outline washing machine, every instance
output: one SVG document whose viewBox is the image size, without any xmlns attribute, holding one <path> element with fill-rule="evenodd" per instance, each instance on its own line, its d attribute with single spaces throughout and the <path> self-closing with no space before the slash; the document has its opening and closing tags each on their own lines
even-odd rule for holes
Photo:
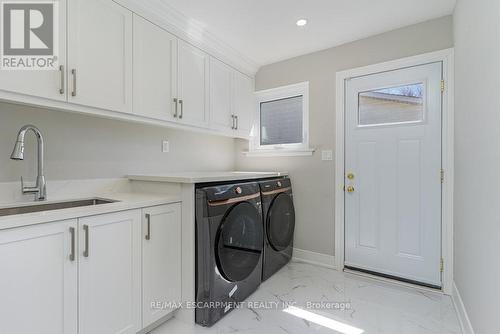
<svg viewBox="0 0 500 334">
<path fill-rule="evenodd" d="M 263 180 L 259 182 L 261 193 L 263 211 L 264 241 L 264 248 L 262 278 L 263 281 L 270 277 L 291 260 L 293 252 L 293 243 L 295 224 L 295 213 L 291 183 L 290 178 L 286 177 L 277 179 Z"/>
<path fill-rule="evenodd" d="M 195 322 L 203 326 L 211 326 L 243 301 L 257 289 L 261 282 L 264 233 L 262 221 L 262 208 L 259 184 L 255 182 L 248 182 L 239 184 L 203 185 L 197 186 L 196 191 L 195 211 L 196 219 L 196 299 Z"/>
</svg>

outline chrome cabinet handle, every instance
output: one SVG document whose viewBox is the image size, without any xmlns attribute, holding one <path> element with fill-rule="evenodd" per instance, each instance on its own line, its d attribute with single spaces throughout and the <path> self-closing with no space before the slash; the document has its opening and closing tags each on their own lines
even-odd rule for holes
<svg viewBox="0 0 500 334">
<path fill-rule="evenodd" d="M 83 256 L 85 257 L 89 257 L 89 226 L 87 225 L 83 225 L 83 229 L 85 234 L 85 248 L 83 252 Z"/>
<path fill-rule="evenodd" d="M 178 100 L 177 98 L 173 98 L 173 102 L 175 103 L 175 107 L 174 118 L 177 118 L 178 116 Z"/>
<path fill-rule="evenodd" d="M 64 69 L 64 65 L 60 65 L 59 67 L 60 75 L 60 87 L 59 92 L 60 94 L 64 94 L 65 92 L 65 80 Z"/>
<path fill-rule="evenodd" d="M 71 94 L 73 97 L 77 95 L 77 76 L 76 69 L 72 69 L 71 71 L 73 79 L 73 90 Z"/>
<path fill-rule="evenodd" d="M 232 119 L 232 124 L 231 129 L 234 130 L 235 128 L 235 115 L 233 114 L 231 115 Z"/>
<path fill-rule="evenodd" d="M 183 100 L 181 99 L 179 100 L 180 108 L 180 112 L 179 119 L 182 119 L 183 117 Z"/>
<path fill-rule="evenodd" d="M 69 258 L 70 261 L 74 261 L 75 259 L 75 229 L 74 227 L 70 227 L 69 229 L 71 237 L 71 252 Z"/>
<path fill-rule="evenodd" d="M 233 116 L 235 117 L 235 122 L 236 120 L 235 126 L 235 130 L 237 130 L 239 125 L 239 122 L 238 115 Z"/>
<path fill-rule="evenodd" d="M 146 240 L 150 240 L 151 238 L 151 219 L 150 214 L 146 214 L 145 217 L 146 215 L 147 225 L 147 232 L 145 238 Z"/>
</svg>

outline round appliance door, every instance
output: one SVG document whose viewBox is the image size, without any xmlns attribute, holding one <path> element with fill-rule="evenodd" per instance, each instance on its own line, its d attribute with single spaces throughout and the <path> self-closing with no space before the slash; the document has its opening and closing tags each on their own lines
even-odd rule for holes
<svg viewBox="0 0 500 334">
<path fill-rule="evenodd" d="M 216 261 L 220 272 L 228 281 L 241 281 L 245 279 L 252 273 L 259 263 L 263 247 L 263 228 L 260 214 L 255 206 L 247 202 L 240 202 L 232 207 L 221 223 L 216 238 Z"/>
<path fill-rule="evenodd" d="M 276 196 L 271 203 L 268 213 L 266 224 L 267 236 L 269 242 L 272 248 L 277 251 L 282 251 L 291 245 L 293 241 L 295 222 L 295 213 L 292 199 L 288 194 L 282 193 Z"/>
</svg>

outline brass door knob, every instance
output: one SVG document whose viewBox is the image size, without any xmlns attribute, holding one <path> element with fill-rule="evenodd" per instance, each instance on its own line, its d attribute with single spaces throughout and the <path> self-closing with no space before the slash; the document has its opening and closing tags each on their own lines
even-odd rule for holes
<svg viewBox="0 0 500 334">
<path fill-rule="evenodd" d="M 352 186 L 348 186 L 346 189 L 347 192 L 349 193 L 353 193 L 355 190 L 356 189 Z"/>
</svg>

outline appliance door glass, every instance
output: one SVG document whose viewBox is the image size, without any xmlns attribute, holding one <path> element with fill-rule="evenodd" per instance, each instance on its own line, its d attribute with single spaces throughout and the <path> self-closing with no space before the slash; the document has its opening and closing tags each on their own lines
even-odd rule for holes
<svg viewBox="0 0 500 334">
<path fill-rule="evenodd" d="M 293 240 L 295 221 L 295 215 L 293 202 L 289 194 L 281 193 L 274 198 L 269 209 L 266 223 L 267 237 L 272 248 L 277 251 L 282 251 L 292 244 Z"/>
<path fill-rule="evenodd" d="M 260 214 L 255 206 L 247 202 L 241 202 L 233 206 L 223 220 L 217 233 L 216 246 L 216 255 L 217 265 L 222 275 L 229 281 L 241 281 L 247 278 L 254 270 L 259 263 L 263 247 L 263 227 Z"/>
</svg>

